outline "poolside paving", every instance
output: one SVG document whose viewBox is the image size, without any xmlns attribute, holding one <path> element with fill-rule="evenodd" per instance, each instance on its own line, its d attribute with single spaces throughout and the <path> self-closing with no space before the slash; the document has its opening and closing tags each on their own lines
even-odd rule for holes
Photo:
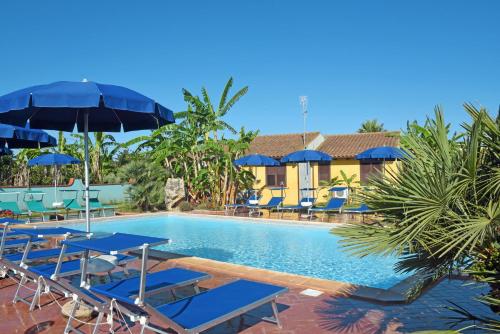
<svg viewBox="0 0 500 334">
<path fill-rule="evenodd" d="M 488 308 L 473 300 L 474 296 L 487 291 L 487 286 L 480 284 L 470 284 L 461 280 L 445 279 L 427 291 L 415 301 L 409 304 L 397 305 L 381 305 L 348 297 L 340 291 L 336 293 L 329 292 L 313 298 L 299 293 L 305 288 L 292 283 L 288 285 L 290 291 L 278 299 L 282 329 L 270 323 L 264 322 L 260 318 L 271 314 L 270 307 L 264 306 L 254 311 L 213 328 L 206 332 L 212 334 L 234 333 L 257 334 L 340 333 L 344 334 L 357 333 L 379 334 L 386 333 L 405 333 L 421 330 L 449 328 L 447 317 L 456 315 L 445 308 L 451 301 L 477 313 L 493 315 Z M 62 333 L 66 322 L 61 314 L 59 305 L 46 296 L 42 299 L 43 308 L 30 313 L 27 305 L 20 303 L 13 305 L 11 300 L 15 290 L 15 283 L 10 279 L 2 279 L 0 283 L 0 333 L 23 333 L 27 334 L 44 333 Z M 200 285 L 204 288 L 213 288 L 243 275 L 233 275 L 215 268 L 205 268 L 214 277 Z M 155 271 L 178 265 L 175 261 L 159 261 L 151 260 L 149 264 L 152 271 Z M 139 326 L 133 326 L 129 332 L 127 328 L 119 329 L 115 333 L 139 333 Z M 152 303 L 162 303 L 169 295 L 162 295 L 151 300 Z M 83 325 L 79 328 L 89 334 L 92 328 L 88 325 Z M 261 281 L 272 282 L 274 277 L 260 277 Z M 99 333 L 104 333 L 109 329 L 103 325 Z M 467 331 L 473 333 L 487 332 L 476 329 Z M 58 304 L 63 304 L 68 300 L 60 299 Z M 466 325 L 462 324 L 454 328 L 461 328 Z M 134 263 L 132 267 L 137 267 L 139 263 Z M 187 294 L 191 291 L 180 291 Z"/>
</svg>

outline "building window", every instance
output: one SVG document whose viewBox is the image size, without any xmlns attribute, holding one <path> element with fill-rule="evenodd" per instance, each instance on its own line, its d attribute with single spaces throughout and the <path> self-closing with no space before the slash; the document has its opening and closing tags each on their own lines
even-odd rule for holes
<svg viewBox="0 0 500 334">
<path fill-rule="evenodd" d="M 383 173 L 383 162 L 375 161 L 365 162 L 361 161 L 360 164 L 360 181 L 362 185 L 366 185 L 367 184 L 369 179 L 372 178 L 381 176 Z"/>
<path fill-rule="evenodd" d="M 331 171 L 330 164 L 329 162 L 325 163 L 321 163 L 321 161 L 318 166 L 318 181 L 320 182 L 324 181 L 329 182 L 331 179 Z"/>
<path fill-rule="evenodd" d="M 286 166 L 279 166 L 277 167 L 266 167 L 266 186 L 282 186 L 280 185 L 286 186 Z"/>
</svg>

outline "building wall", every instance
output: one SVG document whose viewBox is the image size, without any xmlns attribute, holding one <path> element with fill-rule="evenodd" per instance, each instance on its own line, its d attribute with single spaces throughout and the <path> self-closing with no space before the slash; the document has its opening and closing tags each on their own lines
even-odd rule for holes
<svg viewBox="0 0 500 334">
<path fill-rule="evenodd" d="M 352 187 L 360 187 L 360 161 L 353 159 L 338 159 L 331 162 L 330 178 L 338 177 L 341 180 L 341 169 L 349 177 L 355 174 L 356 176 Z M 286 172 L 287 182 L 285 205 L 293 205 L 297 204 L 301 195 L 299 189 L 299 181 L 298 168 L 296 164 L 287 164 L 287 168 Z M 266 171 L 265 167 L 245 167 L 256 175 L 256 180 L 259 181 L 254 184 L 254 189 L 263 189 L 262 194 L 261 203 L 266 203 L 273 195 L 277 196 L 280 192 L 270 190 L 265 186 L 266 182 Z M 319 183 L 319 169 L 317 163 L 311 163 L 312 173 L 312 184 L 316 191 L 317 203 L 325 203 L 329 198 L 329 194 L 328 189 L 331 187 L 321 187 Z M 385 164 L 385 171 L 397 171 L 397 167 L 400 162 L 396 161 L 387 161 Z M 340 186 L 345 186 L 345 184 L 340 184 Z"/>
</svg>

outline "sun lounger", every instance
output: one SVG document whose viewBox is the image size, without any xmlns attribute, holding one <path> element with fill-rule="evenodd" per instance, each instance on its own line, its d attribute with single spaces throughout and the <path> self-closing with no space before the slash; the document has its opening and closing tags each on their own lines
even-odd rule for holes
<svg viewBox="0 0 500 334">
<path fill-rule="evenodd" d="M 359 207 L 355 208 L 349 208 L 344 210 L 343 212 L 347 213 L 356 214 L 360 214 L 362 218 L 363 223 L 364 222 L 365 214 L 369 214 L 373 213 L 373 210 L 369 208 L 366 204 L 362 203 Z"/>
<path fill-rule="evenodd" d="M 281 206 L 284 199 L 283 197 L 272 197 L 268 202 L 267 204 L 259 205 L 248 205 L 245 207 L 249 208 L 249 216 L 250 216 L 256 213 L 260 213 L 260 210 L 265 209 L 270 211 L 274 209 L 278 210 L 280 206 Z"/>
<path fill-rule="evenodd" d="M 29 213 L 30 212 L 21 210 L 18 205 L 17 202 L 9 201 L 0 201 L 0 210 L 6 210 L 12 212 L 15 217 L 25 216 L 29 216 Z"/>
<path fill-rule="evenodd" d="M 252 195 L 244 202 L 246 203 L 226 204 L 225 207 L 225 215 L 228 215 L 232 210 L 232 215 L 235 215 L 236 211 L 241 208 L 245 208 L 256 203 L 260 200 L 260 196 Z"/>
<path fill-rule="evenodd" d="M 148 323 L 150 315 L 162 321 L 170 328 L 179 333 L 198 333 L 266 304 L 271 304 L 274 316 L 263 319 L 275 323 L 281 328 L 278 318 L 278 312 L 275 298 L 289 290 L 283 287 L 240 279 L 207 291 L 185 298 L 155 307 L 147 303 L 141 307 L 149 316 L 141 321 L 142 329 L 141 333 L 146 329 L 159 333 L 166 333 L 164 326 Z M 133 299 L 110 293 L 98 286 L 89 289 L 97 295 L 118 300 L 123 307 L 133 309 L 137 306 Z"/>
<path fill-rule="evenodd" d="M 43 222 L 44 220 L 45 222 L 45 216 L 48 215 L 50 219 L 51 214 L 55 215 L 56 219 L 57 220 L 58 220 L 58 216 L 59 210 L 53 209 L 47 209 L 44 205 L 42 200 L 36 200 L 33 199 L 29 200 L 25 200 L 25 203 L 29 211 L 31 216 L 32 213 L 36 213 L 41 214 Z"/>
<path fill-rule="evenodd" d="M 105 211 L 107 210 L 111 210 L 113 213 L 113 217 L 116 213 L 116 207 L 112 205 L 103 205 L 96 196 L 92 198 L 89 198 L 89 204 L 90 210 L 101 211 L 103 218 L 105 215 Z"/>
<path fill-rule="evenodd" d="M 45 288 L 50 288 L 52 285 L 47 286 L 46 282 L 54 276 L 58 263 L 51 262 L 49 263 L 33 266 L 23 266 L 27 271 L 22 271 L 17 268 L 23 274 L 13 300 L 14 303 L 20 301 L 30 305 L 30 311 L 34 310 L 37 305 L 39 306 L 40 297 Z M 80 259 L 74 259 L 76 260 L 63 261 L 59 264 L 58 275 L 59 278 L 77 275 L 81 275 Z M 34 294 L 25 298 L 20 297 L 20 289 L 24 286 L 29 279 L 38 285 Z M 120 254 L 116 256 L 118 266 L 123 266 L 137 258 L 137 257 Z M 80 252 L 65 253 L 65 257 L 73 255 L 81 254 L 82 250 L 80 248 Z M 60 255 L 61 251 L 60 249 L 58 254 L 56 257 Z M 78 248 L 67 248 L 66 250 Z M 31 301 L 27 299 L 31 297 Z M 44 279 L 40 279 L 41 276 Z"/>
<path fill-rule="evenodd" d="M 139 318 L 146 315 L 145 311 L 133 304 L 134 299 L 139 293 L 138 289 L 140 281 L 140 277 L 133 277 L 96 286 L 92 286 L 90 291 L 84 289 L 79 291 L 73 291 L 74 306 L 70 313 L 74 313 L 79 306 L 83 303 L 95 307 L 101 308 L 103 313 L 110 313 L 110 309 L 111 305 L 117 306 L 113 301 L 132 303 L 128 308 L 120 307 L 120 312 L 132 318 Z M 180 268 L 172 268 L 158 272 L 149 274 L 146 278 L 145 292 L 146 296 L 163 292 L 170 291 L 174 297 L 176 289 L 193 286 L 195 293 L 199 292 L 197 284 L 201 281 L 211 278 L 208 274 Z M 67 324 L 65 333 L 69 333 L 73 329 L 70 316 Z M 104 295 L 93 291 L 94 290 L 104 292 Z M 102 316 L 96 320 L 98 325 Z M 93 300 L 89 300 L 87 296 L 93 297 Z M 95 332 L 98 332 L 96 327 Z"/>
<path fill-rule="evenodd" d="M 60 254 L 61 248 L 46 248 L 44 249 L 32 250 L 29 252 L 24 260 L 23 259 L 24 252 L 19 252 L 5 255 L 1 260 L 8 261 L 12 263 L 19 263 L 23 261 L 30 262 L 36 261 L 40 261 L 52 259 L 56 259 Z M 65 253 L 69 256 L 80 254 L 82 250 L 78 248 L 68 248 Z"/>
<path fill-rule="evenodd" d="M 341 212 L 342 208 L 345 203 L 345 199 L 343 198 L 331 198 L 324 207 L 313 207 L 308 209 L 308 213 L 311 221 L 314 214 L 315 213 L 324 213 L 321 219 L 322 221 L 325 215 L 329 216 L 330 212 Z"/>
<path fill-rule="evenodd" d="M 84 254 L 90 251 L 112 254 L 142 248 L 141 276 L 132 280 L 125 280 L 122 286 L 117 287 L 120 283 L 92 286 L 88 286 L 89 290 L 95 295 L 102 299 L 114 300 L 120 303 L 120 310 L 126 309 L 131 313 L 141 310 L 147 313 L 139 319 L 142 326 L 142 331 L 149 329 L 159 333 L 166 333 L 157 326 L 149 324 L 149 316 L 156 316 L 171 328 L 181 333 L 197 333 L 268 303 L 272 305 L 274 318 L 266 319 L 279 324 L 277 317 L 278 313 L 275 301 L 278 296 L 288 290 L 282 287 L 244 280 L 239 280 L 193 296 L 159 306 L 154 307 L 146 302 L 145 298 L 148 294 L 146 287 L 151 284 L 153 290 L 158 290 L 166 279 L 162 273 L 148 283 L 151 274 L 146 274 L 147 262 L 149 247 L 168 242 L 159 238 L 137 236 L 128 234 L 117 233 L 111 236 L 104 238 L 73 241 L 69 240 L 63 241 L 63 247 L 72 246 L 87 250 Z M 85 278 L 86 260 L 84 256 L 82 268 L 82 285 L 87 285 Z M 57 279 L 58 269 L 52 278 Z"/>
<path fill-rule="evenodd" d="M 85 207 L 81 206 L 78 202 L 77 199 L 63 199 L 63 207 L 66 212 L 65 216 L 67 220 L 70 212 L 74 212 L 78 213 L 78 218 L 83 218 L 83 214 L 85 213 Z"/>
<path fill-rule="evenodd" d="M 116 233 L 110 236 L 102 238 L 95 238 L 75 241 L 71 240 L 63 241 L 63 248 L 72 247 L 78 247 L 84 250 L 84 256 L 82 260 L 82 286 L 86 286 L 95 295 L 100 299 L 107 301 L 111 306 L 113 300 L 126 300 L 131 303 L 132 307 L 129 307 L 125 313 L 138 319 L 140 315 L 144 315 L 145 311 L 137 307 L 143 303 L 145 296 L 163 291 L 170 290 L 191 285 L 195 287 L 195 291 L 197 291 L 197 283 L 202 280 L 210 278 L 207 274 L 179 268 L 174 268 L 151 274 L 146 274 L 146 267 L 149 249 L 151 247 L 169 242 L 169 239 L 153 238 L 121 233 Z M 99 291 L 104 294 L 96 293 L 93 286 L 88 286 L 85 279 L 88 261 L 87 257 L 89 251 L 113 255 L 120 253 L 132 251 L 133 250 L 142 250 L 142 256 L 141 275 L 138 277 L 130 278 L 102 285 L 99 285 Z M 56 271 L 50 278 L 54 280 L 59 280 L 63 267 L 59 260 L 56 266 Z"/>
<path fill-rule="evenodd" d="M 298 205 L 288 206 L 284 206 L 280 207 L 278 211 L 281 211 L 281 218 L 283 217 L 284 211 L 288 211 L 292 212 L 306 210 L 314 205 L 316 199 L 312 197 L 304 197 L 300 200 Z"/>
</svg>

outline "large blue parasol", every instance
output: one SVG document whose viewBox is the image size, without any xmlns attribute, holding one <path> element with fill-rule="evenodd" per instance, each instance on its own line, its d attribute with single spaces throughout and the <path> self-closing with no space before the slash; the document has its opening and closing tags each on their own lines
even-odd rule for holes
<svg viewBox="0 0 500 334">
<path fill-rule="evenodd" d="M 0 124 L 0 149 L 6 146 L 10 149 L 21 148 L 30 148 L 51 147 L 57 145 L 56 139 L 45 132 L 37 129 L 33 129 L 5 124 Z"/>
<path fill-rule="evenodd" d="M 113 132 L 153 129 L 175 122 L 173 112 L 151 99 L 137 92 L 124 87 L 85 81 L 79 82 L 72 82 L 64 81 L 30 87 L 19 90 L 0 97 L 0 122 L 22 126 L 29 122 L 31 128 L 58 130 L 72 132 L 76 125 L 79 132 L 84 132 L 85 154 L 85 184 L 86 220 L 87 232 L 90 232 L 89 201 L 89 169 L 88 132 L 98 132 L 102 131 Z"/>
</svg>

